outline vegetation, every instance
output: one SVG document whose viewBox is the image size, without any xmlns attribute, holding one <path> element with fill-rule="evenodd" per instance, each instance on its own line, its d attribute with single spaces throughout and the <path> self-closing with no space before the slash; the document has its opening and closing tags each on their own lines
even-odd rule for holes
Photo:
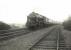
<svg viewBox="0 0 71 50">
<path fill-rule="evenodd" d="M 71 17 L 69 17 L 69 19 L 63 22 L 64 29 L 71 30 Z"/>
<path fill-rule="evenodd" d="M 9 25 L 3 22 L 0 22 L 0 30 L 7 30 L 11 28 Z"/>
</svg>

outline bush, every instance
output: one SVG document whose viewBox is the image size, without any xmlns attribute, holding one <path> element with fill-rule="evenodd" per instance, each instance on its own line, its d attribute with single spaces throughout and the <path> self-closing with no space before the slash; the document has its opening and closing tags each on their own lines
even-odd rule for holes
<svg viewBox="0 0 71 50">
<path fill-rule="evenodd" d="M 70 16 L 68 20 L 63 22 L 64 29 L 71 30 L 71 18 Z"/>
<path fill-rule="evenodd" d="M 3 22 L 0 22 L 0 30 L 7 30 L 11 28 L 9 25 Z"/>
</svg>

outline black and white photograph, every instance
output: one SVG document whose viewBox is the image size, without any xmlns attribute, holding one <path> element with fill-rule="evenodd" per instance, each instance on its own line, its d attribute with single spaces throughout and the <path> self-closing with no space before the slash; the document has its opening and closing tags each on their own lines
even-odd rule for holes
<svg viewBox="0 0 71 50">
<path fill-rule="evenodd" d="M 0 50 L 71 50 L 71 0 L 0 0 Z"/>
</svg>

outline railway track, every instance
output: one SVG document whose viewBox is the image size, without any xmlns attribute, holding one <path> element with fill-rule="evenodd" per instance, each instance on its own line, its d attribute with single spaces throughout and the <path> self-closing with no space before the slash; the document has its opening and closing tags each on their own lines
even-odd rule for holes
<svg viewBox="0 0 71 50">
<path fill-rule="evenodd" d="M 32 31 L 29 31 L 29 30 L 25 28 L 26 29 L 23 28 L 21 29 L 9 30 L 1 30 L 0 33 L 0 41 L 8 40 L 9 39 L 22 35 L 26 34 Z"/>
<path fill-rule="evenodd" d="M 22 30 L 28 30 L 25 28 L 21 28 L 19 29 L 14 29 L 4 30 L 0 30 L 0 34 L 4 34 L 12 32 L 14 32 Z"/>
<path fill-rule="evenodd" d="M 0 31 L 0 41 L 8 40 L 9 39 L 22 35 L 26 34 L 30 32 L 33 32 L 29 30 L 25 28 L 26 29 L 23 28 L 21 29 L 9 30 L 4 30 Z"/>
<path fill-rule="evenodd" d="M 31 31 L 23 29 L 19 29 L 17 30 L 8 30 L 4 31 L 8 33 L 5 33 L 0 33 L 0 41 L 7 40 L 21 35 L 26 34 L 30 32 Z M 9 31 L 10 32 L 8 32 L 8 31 Z"/>
<path fill-rule="evenodd" d="M 65 50 L 66 48 L 65 47 L 65 43 L 63 35 L 62 36 L 60 28 L 55 28 L 55 29 L 51 31 L 48 35 L 45 36 L 41 39 L 28 50 Z"/>
</svg>

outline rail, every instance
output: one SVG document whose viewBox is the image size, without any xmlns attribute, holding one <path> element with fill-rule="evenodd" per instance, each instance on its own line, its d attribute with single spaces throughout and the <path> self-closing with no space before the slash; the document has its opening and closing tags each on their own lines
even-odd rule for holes
<svg viewBox="0 0 71 50">
<path fill-rule="evenodd" d="M 4 30 L 0 30 L 0 34 L 5 34 L 6 33 L 13 32 L 21 30 L 26 30 L 26 28 L 21 28 L 19 29 L 14 29 Z"/>
<path fill-rule="evenodd" d="M 0 37 L 0 41 L 1 41 L 13 38 L 14 37 L 26 34 L 32 31 L 21 29 L 11 32 L 5 33 L 2 34 L 1 32 Z"/>
<path fill-rule="evenodd" d="M 59 50 L 59 33 L 58 31 L 57 38 L 57 50 Z"/>
<path fill-rule="evenodd" d="M 33 45 L 29 50 L 40 50 L 40 49 L 43 50 L 47 49 L 47 50 L 51 49 L 52 50 L 57 50 L 64 49 L 65 43 L 64 45 L 64 40 L 60 40 L 61 37 L 62 39 L 64 38 L 60 35 L 62 35 L 61 29 L 59 27 L 57 28 L 58 27 L 54 28 L 50 31 L 49 31 L 47 35 L 43 36 L 40 40 Z M 55 39 L 56 39 L 56 40 L 55 41 Z M 43 44 L 43 45 L 42 46 L 42 44 Z M 47 48 L 47 46 L 48 46 L 48 47 Z M 62 47 L 62 48 L 61 49 L 61 47 Z M 38 48 L 39 49 L 37 49 L 37 48 Z"/>
<path fill-rule="evenodd" d="M 49 36 L 51 33 L 52 32 L 55 30 L 57 30 L 57 27 L 53 28 L 50 32 L 49 30 L 48 34 L 43 35 L 43 37 L 37 42 L 30 48 L 27 50 L 32 50 L 33 47 L 40 42 L 47 36 Z M 58 46 L 58 45 L 57 44 L 57 46 Z"/>
</svg>

